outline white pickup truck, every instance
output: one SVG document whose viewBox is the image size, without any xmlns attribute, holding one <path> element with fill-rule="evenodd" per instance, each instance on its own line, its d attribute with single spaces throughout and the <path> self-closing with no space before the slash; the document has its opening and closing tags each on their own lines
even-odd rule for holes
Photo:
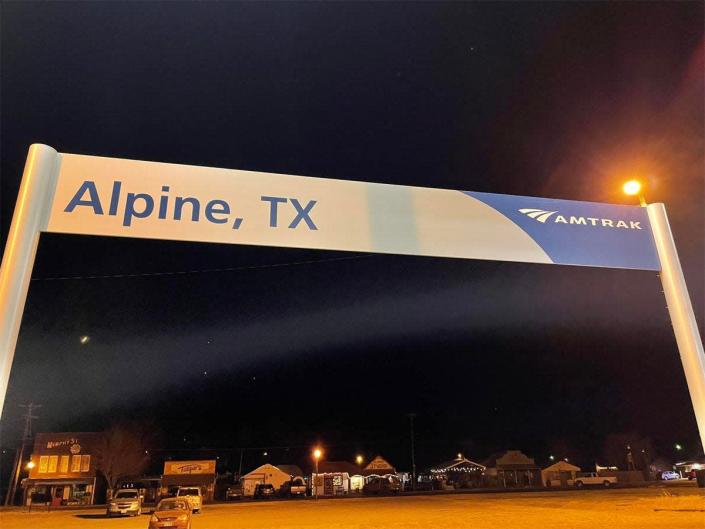
<svg viewBox="0 0 705 529">
<path fill-rule="evenodd" d="M 600 476 L 596 473 L 577 473 L 575 479 L 567 479 L 567 485 L 577 488 L 581 488 L 591 486 L 601 486 L 607 488 L 611 487 L 617 483 L 617 478 L 615 477 Z"/>
</svg>

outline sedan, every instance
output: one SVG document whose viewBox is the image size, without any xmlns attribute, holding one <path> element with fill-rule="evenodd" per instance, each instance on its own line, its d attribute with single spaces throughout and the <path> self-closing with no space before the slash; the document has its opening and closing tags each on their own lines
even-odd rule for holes
<svg viewBox="0 0 705 529">
<path fill-rule="evenodd" d="M 664 480 L 669 480 L 680 479 L 680 474 L 672 470 L 667 470 L 669 471 L 662 471 L 661 474 L 661 479 Z"/>
<path fill-rule="evenodd" d="M 192 519 L 192 511 L 191 506 L 187 500 L 176 498 L 167 498 L 160 501 L 149 521 L 149 529 L 160 529 L 164 528 L 175 529 L 191 529 Z"/>
</svg>

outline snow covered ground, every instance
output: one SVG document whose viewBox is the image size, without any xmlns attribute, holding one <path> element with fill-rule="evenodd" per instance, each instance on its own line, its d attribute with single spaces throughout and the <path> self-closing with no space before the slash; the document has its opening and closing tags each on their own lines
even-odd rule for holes
<svg viewBox="0 0 705 529">
<path fill-rule="evenodd" d="M 270 501 L 206 505 L 202 514 L 195 516 L 193 529 L 369 529 L 375 528 L 394 529 L 438 528 L 449 529 L 559 529 L 627 528 L 631 529 L 668 528 L 705 528 L 705 490 L 692 487 L 663 488 L 653 487 L 637 489 L 570 491 L 492 494 L 461 494 L 328 500 Z M 26 513 L 18 509 L 0 511 L 0 526 L 4 529 L 114 529 L 147 528 L 149 516 L 144 515 L 138 518 L 104 519 L 102 509 Z"/>
</svg>

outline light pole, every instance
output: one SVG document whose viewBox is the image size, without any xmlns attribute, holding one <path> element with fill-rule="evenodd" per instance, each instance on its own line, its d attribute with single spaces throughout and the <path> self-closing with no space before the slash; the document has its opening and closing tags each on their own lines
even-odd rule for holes
<svg viewBox="0 0 705 529">
<path fill-rule="evenodd" d="M 364 483 L 364 476 L 362 476 L 362 466 L 363 460 L 364 460 L 362 455 L 357 455 L 356 458 L 356 462 L 357 464 L 360 468 L 360 474 Z M 362 492 L 362 487 L 360 487 L 358 492 Z"/>
<path fill-rule="evenodd" d="M 315 462 L 315 475 L 313 484 L 314 488 L 315 499 L 318 500 L 318 488 L 317 483 L 319 471 L 319 461 L 322 455 L 322 451 L 319 447 L 313 450 L 313 455 Z"/>
<path fill-rule="evenodd" d="M 705 447 L 705 353 L 681 266 L 665 207 L 662 203 L 647 204 L 641 191 L 641 185 L 637 180 L 624 183 L 623 189 L 626 194 L 639 196 L 640 204 L 646 209 L 656 250 L 660 264 L 660 277 L 683 368 L 693 407 L 702 445 Z"/>
<path fill-rule="evenodd" d="M 409 413 L 408 415 L 410 422 L 410 436 L 411 452 L 412 474 L 412 490 L 415 490 L 416 480 L 416 471 L 415 456 L 414 433 L 414 419 L 416 415 L 415 413 Z"/>
</svg>

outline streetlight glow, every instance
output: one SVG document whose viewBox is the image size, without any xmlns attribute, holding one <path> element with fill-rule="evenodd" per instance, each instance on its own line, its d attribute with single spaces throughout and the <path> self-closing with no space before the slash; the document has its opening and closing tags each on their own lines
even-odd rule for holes
<svg viewBox="0 0 705 529">
<path fill-rule="evenodd" d="M 313 452 L 313 455 L 317 462 L 321 457 L 322 455 L 322 451 L 320 448 L 316 448 Z"/>
<path fill-rule="evenodd" d="M 636 195 L 640 193 L 642 185 L 638 180 L 629 180 L 623 184 L 623 190 L 625 194 L 630 195 Z"/>
<path fill-rule="evenodd" d="M 26 464 L 26 467 L 27 469 L 31 469 L 35 467 L 35 463 L 31 460 Z"/>
<path fill-rule="evenodd" d="M 356 457 L 356 461 L 358 465 L 361 465 L 363 461 L 363 456 L 361 455 L 357 455 Z"/>
</svg>

